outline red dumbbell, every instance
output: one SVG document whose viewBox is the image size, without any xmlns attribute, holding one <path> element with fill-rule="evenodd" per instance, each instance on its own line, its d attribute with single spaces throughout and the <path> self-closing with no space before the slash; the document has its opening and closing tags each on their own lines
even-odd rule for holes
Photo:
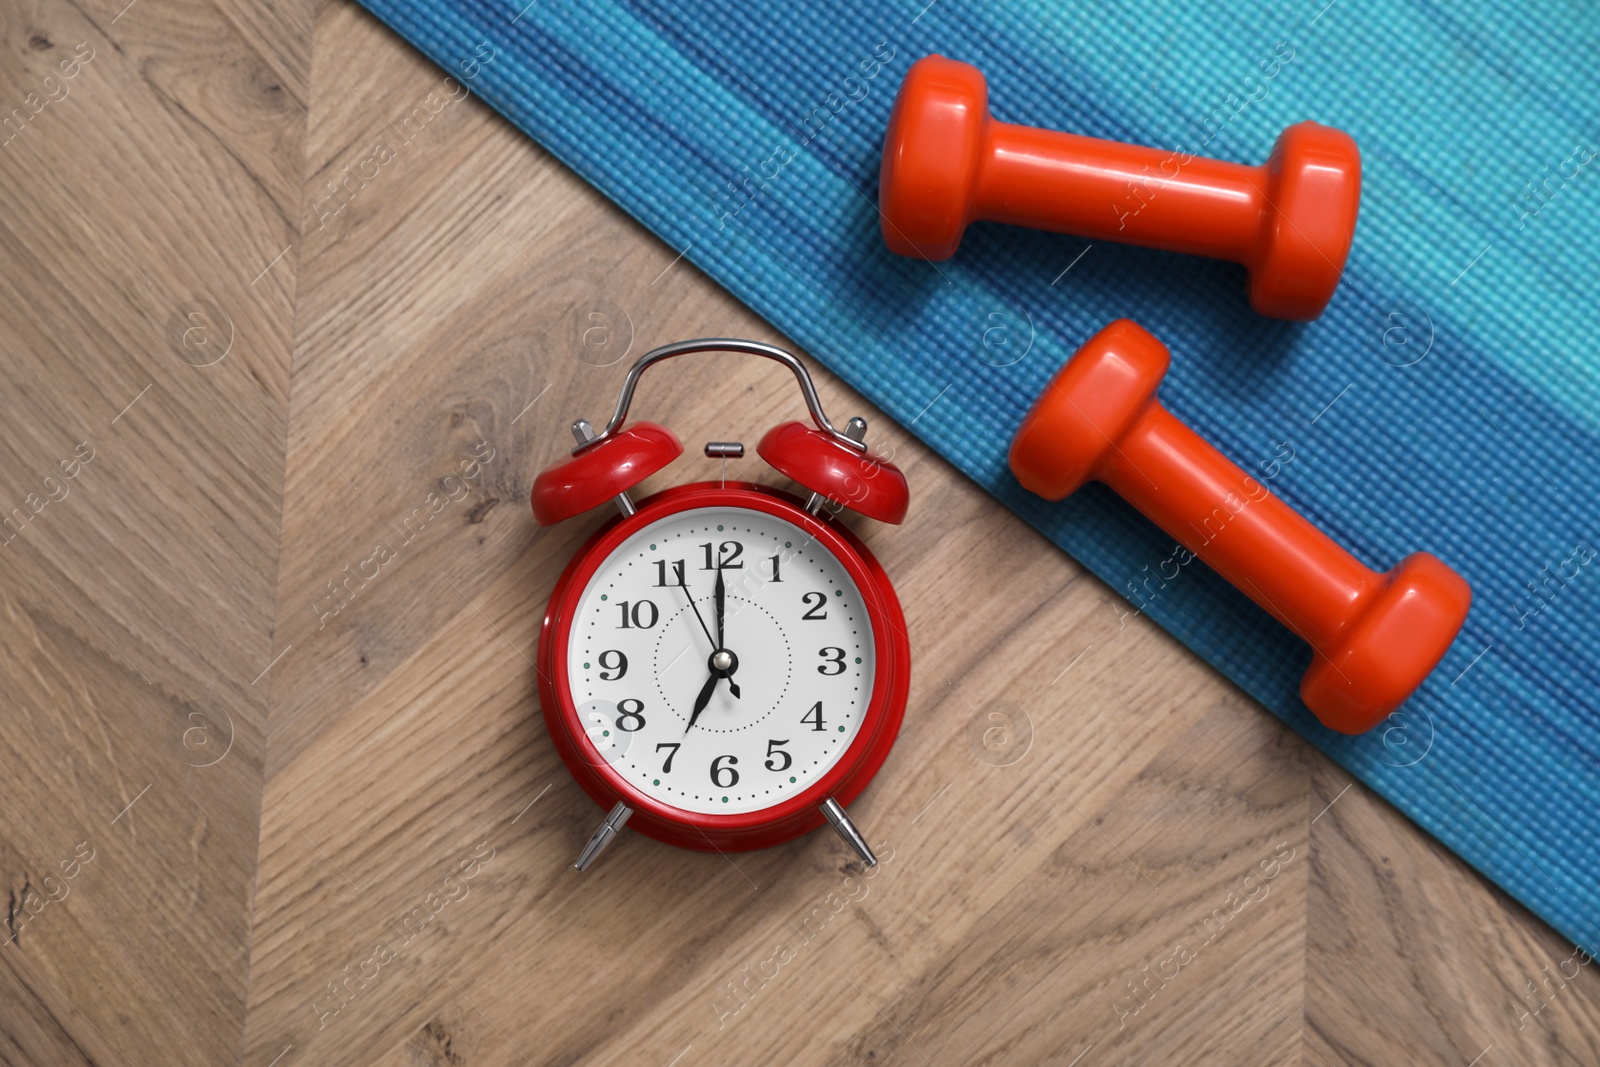
<svg viewBox="0 0 1600 1067">
<path fill-rule="evenodd" d="M 1301 684 L 1301 698 L 1327 727 L 1358 734 L 1376 725 L 1399 706 L 1437 665 L 1461 628 L 1472 598 L 1466 581 L 1433 555 L 1416 552 L 1385 575 L 1371 571 L 1169 413 L 1155 396 L 1169 365 L 1168 351 L 1156 338 L 1130 320 L 1117 320 L 1086 342 L 1045 388 L 1019 430 L 1010 450 L 1010 467 L 1025 488 L 1050 500 L 1062 499 L 1090 480 L 1102 481 L 1312 646 L 1316 655 Z"/>
<path fill-rule="evenodd" d="M 996 121 L 989 117 L 986 80 L 975 67 L 935 55 L 915 62 L 899 90 L 886 134 L 880 181 L 883 238 L 892 252 L 937 261 L 953 256 L 969 221 L 991 220 L 1241 262 L 1250 270 L 1249 299 L 1261 315 L 1307 321 L 1321 314 L 1337 286 L 1350 249 L 1359 206 L 1361 157 L 1352 137 L 1338 130 L 1305 121 L 1284 130 L 1265 166 L 1253 167 Z"/>
</svg>

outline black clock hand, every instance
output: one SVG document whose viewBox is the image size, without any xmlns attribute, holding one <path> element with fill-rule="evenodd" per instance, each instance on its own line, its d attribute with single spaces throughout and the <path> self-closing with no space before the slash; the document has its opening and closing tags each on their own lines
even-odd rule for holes
<svg viewBox="0 0 1600 1067">
<path fill-rule="evenodd" d="M 714 590 L 714 601 L 716 625 L 716 649 L 722 649 L 726 647 L 724 643 L 725 595 L 725 587 L 722 568 L 719 566 L 716 571 Z"/>
<path fill-rule="evenodd" d="M 722 568 L 718 566 L 714 589 L 714 600 L 717 634 L 717 649 L 724 649 L 725 589 Z M 732 680 L 731 673 L 726 675 L 729 691 L 735 699 L 741 699 L 740 689 L 737 683 Z"/>
<path fill-rule="evenodd" d="M 713 652 L 721 648 L 720 641 L 713 637 L 700 614 L 694 599 L 686 584 L 684 568 L 680 565 L 677 569 L 677 573 L 680 580 L 680 584 L 699 623 L 701 628 L 711 643 Z"/>
<path fill-rule="evenodd" d="M 718 678 L 718 674 L 712 673 L 698 695 L 693 707 L 693 711 L 685 730 L 686 735 L 710 701 Z"/>
</svg>

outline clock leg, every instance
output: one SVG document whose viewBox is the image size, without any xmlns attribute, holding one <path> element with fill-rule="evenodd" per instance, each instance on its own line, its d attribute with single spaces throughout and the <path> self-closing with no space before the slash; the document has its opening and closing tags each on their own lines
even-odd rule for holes
<svg viewBox="0 0 1600 1067">
<path fill-rule="evenodd" d="M 868 868 L 875 867 L 878 861 L 862 835 L 836 800 L 830 797 L 821 806 L 820 810 L 824 817 L 845 842 L 859 855 Z"/>
<path fill-rule="evenodd" d="M 618 802 L 605 818 L 600 826 L 591 837 L 574 865 L 575 869 L 582 872 L 591 864 L 619 833 L 633 812 L 623 802 Z"/>
</svg>

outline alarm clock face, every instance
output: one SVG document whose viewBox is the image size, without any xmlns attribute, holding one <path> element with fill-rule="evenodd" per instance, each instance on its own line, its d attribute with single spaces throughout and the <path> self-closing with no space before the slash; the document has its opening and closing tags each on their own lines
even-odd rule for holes
<svg viewBox="0 0 1600 1067">
<path fill-rule="evenodd" d="M 565 655 L 568 686 L 592 751 L 585 758 L 605 764 L 640 792 L 664 805 L 693 813 L 732 815 L 759 811 L 799 795 L 824 776 L 856 740 L 871 701 L 875 674 L 873 627 L 859 589 L 843 563 L 823 544 L 781 516 L 739 507 L 717 506 L 676 511 L 639 528 L 602 560 L 577 599 Z"/>
</svg>

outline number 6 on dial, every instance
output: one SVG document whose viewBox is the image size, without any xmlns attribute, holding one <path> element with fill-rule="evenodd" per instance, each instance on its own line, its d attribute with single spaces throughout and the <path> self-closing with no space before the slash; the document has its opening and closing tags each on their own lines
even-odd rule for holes
<svg viewBox="0 0 1600 1067">
<path fill-rule="evenodd" d="M 828 821 L 869 866 L 877 859 L 844 810 L 865 788 L 888 755 L 903 717 L 909 686 L 909 644 L 898 600 L 881 565 L 836 515 L 844 507 L 880 521 L 900 523 L 909 505 L 905 477 L 892 463 L 865 450 L 865 421 L 853 418 L 842 432 L 828 422 L 805 366 L 787 352 L 753 341 L 710 339 L 665 346 L 646 354 L 630 369 L 611 420 L 598 435 L 584 419 L 574 423 L 574 456 L 540 473 L 531 495 L 535 517 L 544 526 L 611 502 L 619 510 L 578 552 L 556 584 L 540 634 L 538 664 L 540 702 L 553 743 L 581 787 L 608 813 L 575 864 L 584 870 L 626 824 L 658 840 L 703 852 L 754 849 L 789 842 Z M 682 455 L 682 444 L 667 428 L 647 421 L 623 427 L 642 371 L 673 356 L 708 351 L 744 353 L 776 360 L 794 372 L 813 423 L 786 422 L 765 433 L 756 449 L 762 458 L 810 492 L 807 500 L 766 486 L 722 480 L 671 487 L 635 504 L 628 491 Z M 708 457 L 742 457 L 738 442 L 710 442 Z"/>
</svg>

